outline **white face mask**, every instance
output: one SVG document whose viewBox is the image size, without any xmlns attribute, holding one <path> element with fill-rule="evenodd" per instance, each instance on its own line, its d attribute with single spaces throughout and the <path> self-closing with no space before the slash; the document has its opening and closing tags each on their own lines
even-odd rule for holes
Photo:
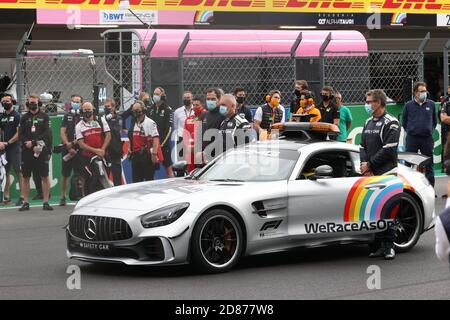
<svg viewBox="0 0 450 320">
<path fill-rule="evenodd" d="M 419 99 L 420 101 L 424 102 L 427 98 L 427 92 L 422 92 L 421 94 L 420 92 Z"/>
</svg>

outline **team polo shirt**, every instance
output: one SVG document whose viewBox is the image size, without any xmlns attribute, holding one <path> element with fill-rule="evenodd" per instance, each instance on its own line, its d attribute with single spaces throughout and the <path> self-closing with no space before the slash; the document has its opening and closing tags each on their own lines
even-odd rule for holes
<svg viewBox="0 0 450 320">
<path fill-rule="evenodd" d="M 83 140 L 85 144 L 93 148 L 97 148 L 98 149 L 102 147 L 104 141 L 103 134 L 110 131 L 108 124 L 104 118 L 101 118 L 102 126 L 101 126 L 97 120 L 93 120 L 89 122 L 85 122 L 84 120 L 80 121 L 76 126 L 76 140 Z M 84 150 L 83 150 L 81 154 L 86 157 L 92 157 L 96 155 L 92 153 Z M 103 125 L 103 131 L 102 129 Z"/>
<path fill-rule="evenodd" d="M 157 126 L 155 122 L 146 116 L 145 117 L 143 123 L 135 123 L 133 130 L 132 148 L 132 152 L 139 152 L 143 149 L 149 151 L 152 144 L 153 137 L 159 137 Z"/>
</svg>

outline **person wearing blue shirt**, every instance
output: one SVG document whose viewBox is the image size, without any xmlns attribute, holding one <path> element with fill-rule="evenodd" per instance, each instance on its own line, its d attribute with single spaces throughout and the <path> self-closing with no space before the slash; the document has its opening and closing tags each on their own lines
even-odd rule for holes
<svg viewBox="0 0 450 320">
<path fill-rule="evenodd" d="M 414 99 L 405 104 L 403 112 L 403 121 L 402 125 L 406 132 L 406 152 L 412 152 L 416 153 L 420 151 L 421 154 L 428 156 L 431 160 L 426 167 L 426 176 L 433 188 L 435 183 L 433 164 L 434 140 L 432 136 L 434 130 L 437 124 L 437 118 L 435 102 L 431 100 L 427 99 L 428 92 L 426 83 L 422 82 L 416 82 L 413 87 L 414 95 Z"/>
</svg>

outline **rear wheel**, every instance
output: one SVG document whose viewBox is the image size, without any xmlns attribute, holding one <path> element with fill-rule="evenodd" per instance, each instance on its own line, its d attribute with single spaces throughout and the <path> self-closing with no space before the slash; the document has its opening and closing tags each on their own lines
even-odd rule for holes
<svg viewBox="0 0 450 320">
<path fill-rule="evenodd" d="M 191 243 L 192 261 L 199 270 L 205 272 L 223 272 L 227 271 L 237 263 L 242 253 L 243 247 L 243 237 L 242 228 L 239 222 L 230 212 L 220 209 L 216 209 L 202 215 L 196 224 L 193 231 Z"/>
<path fill-rule="evenodd" d="M 395 246 L 395 250 L 399 252 L 404 252 L 408 251 L 416 245 L 419 239 L 423 229 L 423 216 L 419 205 L 414 197 L 404 192 L 401 196 L 401 202 L 399 210 L 395 219 L 397 226 Z"/>
</svg>

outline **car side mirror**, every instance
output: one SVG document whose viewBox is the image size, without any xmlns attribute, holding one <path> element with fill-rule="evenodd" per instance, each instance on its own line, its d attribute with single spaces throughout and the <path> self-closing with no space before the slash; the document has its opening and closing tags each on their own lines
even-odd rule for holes
<svg viewBox="0 0 450 320">
<path fill-rule="evenodd" d="M 315 180 L 319 179 L 323 179 L 332 178 L 333 176 L 333 169 L 331 166 L 327 165 L 321 165 L 315 169 L 315 172 L 313 178 Z"/>
<path fill-rule="evenodd" d="M 187 165 L 187 161 L 183 160 L 184 161 L 179 161 L 174 163 L 172 166 L 173 171 L 175 172 L 177 177 L 181 177 L 186 175 Z"/>
</svg>

